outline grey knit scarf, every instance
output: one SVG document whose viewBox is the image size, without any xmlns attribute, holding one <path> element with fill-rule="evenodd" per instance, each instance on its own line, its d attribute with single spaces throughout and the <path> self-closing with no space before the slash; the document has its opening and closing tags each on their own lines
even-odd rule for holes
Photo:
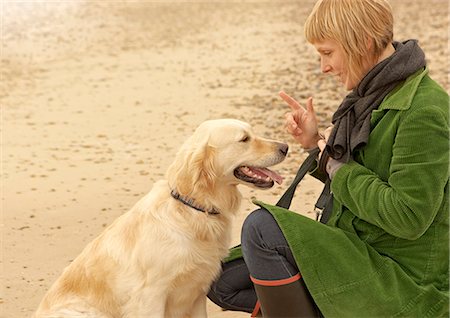
<svg viewBox="0 0 450 318">
<path fill-rule="evenodd" d="M 367 144 L 371 128 L 370 125 L 371 114 L 373 110 L 377 109 L 387 94 L 393 90 L 396 86 L 421 68 L 425 67 L 426 63 L 424 54 L 416 40 L 409 40 L 402 43 L 398 42 L 394 42 L 395 51 L 391 56 L 377 64 L 361 81 L 355 89 L 345 97 L 343 101 L 334 114 L 332 120 L 334 127 L 327 142 L 325 154 L 333 158 L 342 162 L 348 162 L 352 157 L 354 151 L 361 148 Z"/>
</svg>

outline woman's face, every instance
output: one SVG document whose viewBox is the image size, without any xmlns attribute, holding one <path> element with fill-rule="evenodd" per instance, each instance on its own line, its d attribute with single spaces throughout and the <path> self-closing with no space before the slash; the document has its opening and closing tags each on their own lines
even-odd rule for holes
<svg viewBox="0 0 450 318">
<path fill-rule="evenodd" d="M 343 84 L 346 90 L 352 90 L 358 84 L 358 80 L 350 78 L 347 65 L 348 65 L 347 59 L 343 50 L 336 41 L 329 39 L 321 41 L 317 41 L 313 43 L 314 46 L 320 55 L 321 65 L 321 71 L 326 74 L 336 76 L 338 81 Z"/>
</svg>

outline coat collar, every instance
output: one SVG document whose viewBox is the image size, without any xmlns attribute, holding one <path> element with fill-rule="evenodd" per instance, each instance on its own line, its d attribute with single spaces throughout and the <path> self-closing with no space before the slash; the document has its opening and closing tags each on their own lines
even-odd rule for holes
<svg viewBox="0 0 450 318">
<path fill-rule="evenodd" d="M 415 95 L 419 85 L 422 80 L 428 73 L 428 68 L 424 68 L 419 70 L 410 76 L 401 84 L 388 94 L 383 101 L 377 111 L 381 111 L 389 109 L 398 110 L 405 110 L 410 108 L 413 99 Z"/>
</svg>

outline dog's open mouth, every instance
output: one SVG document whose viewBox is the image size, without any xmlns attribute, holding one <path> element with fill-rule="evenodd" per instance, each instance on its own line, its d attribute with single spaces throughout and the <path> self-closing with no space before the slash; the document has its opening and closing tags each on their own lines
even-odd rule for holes
<svg viewBox="0 0 450 318">
<path fill-rule="evenodd" d="M 235 169 L 234 172 L 235 177 L 246 182 L 251 183 L 260 188 L 270 188 L 274 185 L 274 181 L 280 184 L 283 182 L 283 178 L 275 172 L 266 168 L 260 167 L 241 166 Z"/>
</svg>

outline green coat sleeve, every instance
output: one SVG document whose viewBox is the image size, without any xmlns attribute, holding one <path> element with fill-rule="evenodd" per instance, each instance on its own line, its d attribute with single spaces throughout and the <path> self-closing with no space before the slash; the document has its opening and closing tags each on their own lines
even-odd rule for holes
<svg viewBox="0 0 450 318">
<path fill-rule="evenodd" d="M 393 147 L 393 153 L 389 170 L 389 177 L 387 182 L 378 177 L 375 173 L 359 163 L 353 161 L 341 167 L 337 172 L 332 182 L 331 187 L 335 197 L 339 201 L 358 217 L 383 229 L 392 235 L 405 239 L 413 240 L 421 236 L 432 222 L 442 204 L 444 194 L 443 190 L 448 180 L 449 156 L 448 151 L 449 145 L 448 116 L 440 108 L 432 106 L 426 106 L 411 112 L 405 112 L 398 125 L 398 129 Z"/>
</svg>

